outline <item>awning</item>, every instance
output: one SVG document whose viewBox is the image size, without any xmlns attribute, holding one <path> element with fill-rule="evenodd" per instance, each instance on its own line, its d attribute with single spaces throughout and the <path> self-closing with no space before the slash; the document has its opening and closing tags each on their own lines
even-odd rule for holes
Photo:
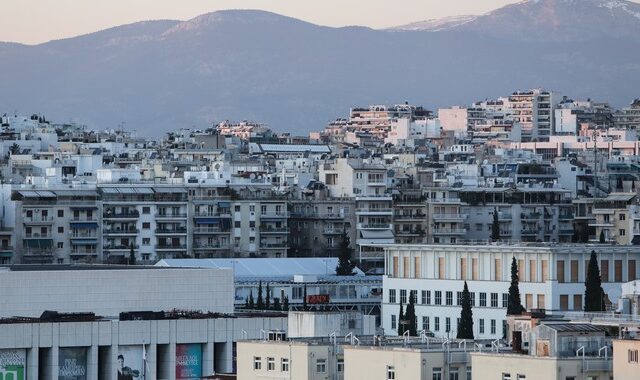
<svg viewBox="0 0 640 380">
<path fill-rule="evenodd" d="M 220 219 L 214 218 L 200 218 L 196 217 L 195 223 L 198 224 L 211 225 L 216 224 L 220 224 Z"/>
<path fill-rule="evenodd" d="M 96 222 L 75 222 L 71 221 L 70 224 L 72 228 L 96 228 L 98 227 L 98 223 Z"/>
<path fill-rule="evenodd" d="M 53 240 L 50 238 L 44 238 L 42 239 L 25 239 L 24 241 L 24 245 L 29 248 L 52 248 L 53 246 Z"/>
<path fill-rule="evenodd" d="M 178 193 L 180 194 L 187 193 L 186 189 L 182 187 L 157 187 L 153 189 L 155 193 Z"/>
<path fill-rule="evenodd" d="M 71 244 L 74 245 L 96 245 L 98 244 L 97 240 L 73 240 Z"/>
<path fill-rule="evenodd" d="M 227 208 L 231 207 L 231 202 L 225 201 L 220 201 L 219 203 L 218 201 L 218 206 L 222 208 Z"/>
<path fill-rule="evenodd" d="M 378 230 L 380 231 L 374 230 L 360 230 L 362 238 L 367 239 L 393 239 L 394 237 L 393 232 L 390 230 Z"/>
</svg>

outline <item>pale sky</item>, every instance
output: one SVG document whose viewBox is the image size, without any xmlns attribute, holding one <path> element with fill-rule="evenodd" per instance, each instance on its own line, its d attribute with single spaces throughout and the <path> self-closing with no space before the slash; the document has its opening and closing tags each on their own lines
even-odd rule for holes
<svg viewBox="0 0 640 380">
<path fill-rule="evenodd" d="M 519 0 L 0 0 L 0 41 L 7 41 L 34 44 L 88 33 L 114 26 L 150 19 L 174 19 L 185 20 L 204 13 L 225 9 L 261 9 L 297 18 L 317 24 L 331 26 L 360 25 L 375 28 L 382 28 L 435 18 L 456 15 L 480 14 Z"/>
</svg>

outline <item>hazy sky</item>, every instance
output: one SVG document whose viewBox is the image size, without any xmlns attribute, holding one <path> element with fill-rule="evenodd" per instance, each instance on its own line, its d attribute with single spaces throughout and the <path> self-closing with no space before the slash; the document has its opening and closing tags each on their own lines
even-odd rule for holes
<svg viewBox="0 0 640 380">
<path fill-rule="evenodd" d="M 262 9 L 301 19 L 318 24 L 331 26 L 360 25 L 380 28 L 433 18 L 455 15 L 483 13 L 518 0 L 0 0 L 0 41 L 9 41 L 33 44 L 87 33 L 117 25 L 152 19 L 188 19 L 201 14 L 222 9 Z"/>
</svg>

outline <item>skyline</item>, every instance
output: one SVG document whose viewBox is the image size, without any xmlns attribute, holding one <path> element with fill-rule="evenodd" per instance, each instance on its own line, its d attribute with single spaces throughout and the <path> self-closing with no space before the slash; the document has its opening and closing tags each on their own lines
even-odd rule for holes
<svg viewBox="0 0 640 380">
<path fill-rule="evenodd" d="M 4 19 L 0 25 L 0 41 L 33 45 L 90 33 L 117 26 L 143 21 L 163 19 L 187 20 L 202 14 L 227 9 L 256 9 L 268 11 L 299 19 L 316 24 L 333 27 L 356 25 L 380 29 L 431 19 L 453 16 L 482 14 L 506 5 L 520 2 L 516 0 L 458 0 L 454 3 L 440 0 L 401 0 L 393 2 L 381 0 L 351 0 L 347 7 L 339 0 L 316 1 L 303 3 L 295 0 L 268 1 L 264 0 L 190 0 L 189 4 L 176 0 L 137 0 L 133 2 L 124 0 L 89 0 L 81 2 L 74 0 L 57 0 L 54 4 L 47 0 L 5 0 Z M 44 25 L 45 27 L 33 27 L 33 25 Z M 335 12 L 338 8 L 343 12 Z"/>
</svg>

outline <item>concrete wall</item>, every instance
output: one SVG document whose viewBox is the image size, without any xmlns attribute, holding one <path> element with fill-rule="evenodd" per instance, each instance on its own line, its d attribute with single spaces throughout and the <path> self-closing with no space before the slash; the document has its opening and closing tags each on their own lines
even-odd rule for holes
<svg viewBox="0 0 640 380">
<path fill-rule="evenodd" d="M 613 340 L 613 375 L 615 380 L 627 380 L 638 379 L 640 371 L 640 361 L 630 361 L 630 351 L 635 352 L 635 356 L 637 359 L 640 352 L 640 340 Z"/>
<path fill-rule="evenodd" d="M 91 270 L 37 271 L 0 271 L 0 317 L 22 316 L 29 317 L 39 317 L 44 310 L 53 310 L 61 312 L 92 312 L 100 316 L 118 316 L 120 312 L 148 310 L 155 311 L 176 309 L 196 310 L 225 313 L 233 313 L 233 297 L 234 289 L 232 269 L 173 269 Z"/>
</svg>

